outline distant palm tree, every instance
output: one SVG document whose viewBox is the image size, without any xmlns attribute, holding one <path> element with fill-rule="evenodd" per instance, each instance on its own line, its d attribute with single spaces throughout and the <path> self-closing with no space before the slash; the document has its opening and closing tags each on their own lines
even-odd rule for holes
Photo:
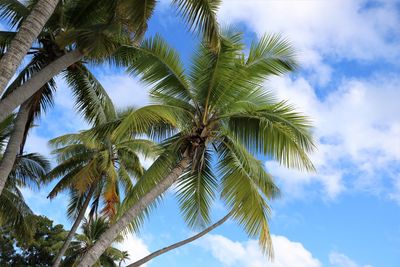
<svg viewBox="0 0 400 267">
<path fill-rule="evenodd" d="M 37 188 L 43 181 L 43 179 L 50 167 L 49 161 L 39 154 L 33 153 L 18 156 L 10 173 L 4 189 L 0 197 L 0 227 L 8 226 L 15 230 L 15 233 L 24 240 L 29 240 L 31 237 L 33 224 L 31 215 L 34 214 L 25 202 L 20 189 L 26 187 Z M 3 148 L 12 128 L 13 116 L 10 116 L 8 119 L 0 123 L 0 150 L 1 152 Z M 0 152 L 0 160 L 2 156 Z"/>
<path fill-rule="evenodd" d="M 75 235 L 75 240 L 71 242 L 71 246 L 67 251 L 66 256 L 61 265 L 68 267 L 75 266 L 76 262 L 82 257 L 106 230 L 110 226 L 106 219 L 99 217 L 91 220 L 85 220 L 82 227 L 83 233 Z M 100 257 L 99 260 L 92 266 L 115 267 L 119 266 L 117 263 L 124 261 L 129 258 L 129 254 L 125 251 L 122 251 L 114 247 L 110 246 L 105 251 Z M 122 241 L 122 237 L 118 237 L 115 242 Z"/>
<path fill-rule="evenodd" d="M 176 52 L 158 37 L 144 41 L 140 48 L 126 47 L 120 50 L 116 60 L 116 64 L 127 65 L 132 74 L 139 74 L 143 82 L 152 86 L 150 92 L 155 104 L 133 111 L 122 120 L 109 125 L 98 131 L 105 131 L 109 128 L 116 127 L 114 135 L 125 136 L 132 132 L 144 131 L 148 128 L 152 129 L 154 136 L 171 136 L 162 142 L 163 152 L 138 182 L 125 202 L 125 211 L 120 217 L 99 239 L 87 253 L 78 266 L 91 266 L 120 232 L 136 217 L 154 207 L 154 201 L 174 184 L 184 218 L 190 227 L 203 227 L 210 223 L 210 208 L 217 191 L 221 192 L 220 196 L 232 213 L 232 218 L 239 223 L 250 236 L 257 236 L 264 251 L 271 253 L 271 242 L 268 224 L 268 216 L 270 211 L 267 200 L 273 198 L 278 192 L 271 176 L 265 171 L 263 162 L 256 159 L 256 155 L 263 155 L 286 166 L 309 170 L 313 170 L 313 166 L 306 154 L 314 149 L 309 120 L 285 102 L 278 102 L 264 86 L 264 82 L 272 75 L 279 75 L 293 71 L 297 67 L 292 46 L 285 39 L 275 35 L 267 35 L 251 45 L 248 55 L 243 52 L 244 47 L 241 34 L 229 31 L 222 36 L 219 53 L 213 53 L 206 44 L 201 45 L 195 55 L 189 71 L 185 71 Z"/>
<path fill-rule="evenodd" d="M 144 172 L 144 168 L 140 162 L 139 155 L 148 156 L 155 155 L 156 147 L 153 142 L 143 139 L 133 139 L 128 136 L 117 138 L 111 134 L 102 136 L 93 136 L 90 131 L 83 131 L 76 134 L 69 134 L 61 136 L 50 141 L 50 143 L 54 148 L 53 154 L 57 156 L 59 164 L 47 175 L 47 179 L 51 180 L 62 177 L 49 194 L 49 198 L 54 198 L 60 191 L 67 190 L 70 192 L 70 203 L 68 211 L 69 218 L 74 218 L 74 223 L 62 248 L 56 258 L 54 266 L 58 266 L 64 253 L 67 249 L 71 240 L 75 233 L 91 201 L 92 205 L 90 217 L 93 217 L 98 211 L 100 205 L 104 203 L 102 213 L 112 219 L 115 215 L 122 196 L 128 195 L 133 186 L 132 179 L 141 177 Z M 109 119 L 115 119 L 119 116 L 115 114 Z M 120 189 L 124 190 L 121 196 Z"/>
</svg>

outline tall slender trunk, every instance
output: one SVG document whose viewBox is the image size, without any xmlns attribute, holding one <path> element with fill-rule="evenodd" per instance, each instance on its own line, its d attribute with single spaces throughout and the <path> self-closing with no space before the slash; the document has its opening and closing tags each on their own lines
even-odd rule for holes
<svg viewBox="0 0 400 267">
<path fill-rule="evenodd" d="M 83 55 L 79 50 L 74 50 L 67 53 L 49 64 L 44 68 L 40 71 L 33 75 L 32 78 L 27 81 L 0 101 L 0 121 L 4 120 L 6 117 L 12 113 L 12 111 L 28 99 L 33 95 L 41 88 L 52 78 L 58 74 L 66 68 L 82 59 Z"/>
<path fill-rule="evenodd" d="M 54 11 L 59 1 L 60 0 L 39 0 L 25 20 L 23 22 L 20 28 L 6 52 L 0 60 L 0 96 L 15 73 L 18 67 L 42 29 Z"/>
<path fill-rule="evenodd" d="M 216 228 L 221 225 L 232 216 L 232 211 L 225 216 L 221 219 L 212 225 L 205 229 L 199 233 L 191 237 L 166 247 L 162 249 L 156 251 L 137 261 L 127 266 L 128 267 L 138 267 L 144 264 L 154 258 L 169 251 L 177 248 L 194 241 L 201 237 L 205 235 Z"/>
<path fill-rule="evenodd" d="M 52 267 L 57 267 L 60 265 L 62 258 L 67 250 L 72 240 L 72 239 L 76 232 L 81 222 L 85 215 L 85 213 L 89 204 L 95 189 L 95 185 L 93 184 L 92 184 L 87 195 L 82 207 L 79 212 L 77 217 L 70 231 L 69 232 L 67 237 L 53 264 Z"/>
<path fill-rule="evenodd" d="M 108 247 L 110 246 L 120 232 L 124 230 L 134 218 L 158 197 L 161 195 L 182 175 L 189 165 L 190 161 L 190 157 L 184 157 L 174 168 L 169 174 L 147 193 L 134 205 L 117 221 L 104 233 L 101 236 L 98 240 L 89 250 L 84 256 L 81 261 L 78 265 L 78 267 L 91 267 Z"/>
<path fill-rule="evenodd" d="M 20 147 L 24 137 L 25 127 L 27 122 L 29 118 L 29 100 L 21 106 L 15 119 L 10 137 L 5 151 L 3 157 L 0 162 L 0 195 L 5 185 L 9 175 L 13 168 L 17 155 L 20 150 Z"/>
</svg>

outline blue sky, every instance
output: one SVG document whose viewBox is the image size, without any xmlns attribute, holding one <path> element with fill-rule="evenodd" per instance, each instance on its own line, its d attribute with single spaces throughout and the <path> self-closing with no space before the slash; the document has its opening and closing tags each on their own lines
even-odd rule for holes
<svg viewBox="0 0 400 267">
<path fill-rule="evenodd" d="M 311 156 L 319 172 L 310 174 L 285 169 L 264 158 L 265 166 L 275 177 L 283 192 L 282 198 L 272 202 L 273 212 L 271 223 L 275 253 L 275 262 L 269 262 L 259 252 L 256 241 L 249 239 L 234 222 L 229 222 L 199 241 L 158 258 L 146 265 L 152 267 L 168 266 L 289 267 L 396 267 L 400 264 L 400 109 L 398 102 L 400 98 L 400 23 L 399 2 L 388 0 L 367 1 L 363 0 L 307 1 L 247 1 L 225 0 L 218 15 L 222 25 L 234 25 L 244 32 L 247 41 L 267 33 L 281 33 L 293 42 L 299 52 L 302 69 L 293 75 L 272 79 L 265 85 L 280 98 L 288 100 L 313 119 L 318 150 Z M 129 237 L 121 246 L 135 258 L 188 236 L 192 233 L 183 223 L 173 193 L 169 194 L 138 235 Z M 60 77 L 55 107 L 46 114 L 30 134 L 26 150 L 49 154 L 47 139 L 88 127 L 74 111 L 72 96 Z M 187 29 L 170 7 L 168 0 L 161 0 L 151 23 L 148 36 L 158 32 L 174 47 L 180 51 L 183 61 L 187 63 L 198 40 Z M 122 72 L 105 66 L 93 69 L 119 107 L 144 105 L 148 102 L 146 87 Z M 69 224 L 65 216 L 66 196 L 62 195 L 51 202 L 45 198 L 50 188 L 39 191 L 24 190 L 25 197 L 35 212 L 46 215 L 58 223 Z M 216 221 L 226 212 L 220 203 L 215 203 L 213 217 Z"/>
</svg>

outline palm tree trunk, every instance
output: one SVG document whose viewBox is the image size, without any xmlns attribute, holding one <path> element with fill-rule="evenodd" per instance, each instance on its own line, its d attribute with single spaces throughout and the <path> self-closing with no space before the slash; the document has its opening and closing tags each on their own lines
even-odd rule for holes
<svg viewBox="0 0 400 267">
<path fill-rule="evenodd" d="M 79 50 L 74 50 L 69 52 L 57 59 L 52 62 L 40 71 L 34 75 L 27 81 L 0 101 L 0 121 L 3 121 L 6 117 L 12 113 L 12 111 L 28 99 L 33 95 L 41 88 L 52 78 L 66 68 L 82 59 L 83 55 Z"/>
<path fill-rule="evenodd" d="M 17 155 L 20 150 L 20 147 L 23 140 L 26 124 L 29 118 L 29 102 L 24 102 L 26 103 L 22 104 L 15 119 L 12 132 L 9 139 L 6 149 L 0 163 L 0 195 L 5 185 L 9 175 L 13 168 Z"/>
<path fill-rule="evenodd" d="M 85 213 L 89 204 L 95 189 L 95 185 L 93 184 L 92 184 L 87 195 L 82 207 L 79 212 L 77 217 L 70 231 L 69 232 L 67 237 L 53 264 L 52 267 L 57 267 L 60 265 L 62 258 L 63 257 L 71 242 L 73 237 L 75 234 L 81 222 L 85 215 Z"/>
<path fill-rule="evenodd" d="M 199 233 L 191 237 L 166 247 L 162 249 L 156 251 L 137 261 L 127 266 L 128 267 L 138 267 L 149 261 L 154 258 L 169 251 L 177 248 L 194 241 L 201 237 L 205 235 L 219 226 L 229 219 L 232 214 L 232 211 L 225 216 L 221 219 L 212 225 L 205 229 Z"/>
<path fill-rule="evenodd" d="M 84 256 L 78 266 L 79 267 L 91 267 L 108 247 L 110 246 L 120 232 L 124 230 L 134 218 L 150 204 L 159 196 L 163 194 L 169 187 L 173 185 L 184 172 L 190 164 L 190 157 L 184 157 L 174 168 L 169 174 L 147 193 L 134 205 L 117 221 L 107 230 L 89 250 Z"/>
<path fill-rule="evenodd" d="M 18 67 L 32 45 L 32 44 L 54 11 L 59 1 L 60 0 L 39 0 L 28 16 L 23 22 L 20 28 L 6 52 L 0 60 L 0 96 L 10 80 L 15 73 Z"/>
</svg>

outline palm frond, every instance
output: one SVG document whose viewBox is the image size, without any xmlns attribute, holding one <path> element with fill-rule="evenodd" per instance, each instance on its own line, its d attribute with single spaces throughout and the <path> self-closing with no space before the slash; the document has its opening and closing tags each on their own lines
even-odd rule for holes
<svg viewBox="0 0 400 267">
<path fill-rule="evenodd" d="M 10 226 L 14 228 L 17 235 L 24 239 L 28 239 L 31 238 L 32 230 L 32 224 L 30 215 L 34 214 L 24 201 L 22 195 L 17 188 L 13 189 L 6 185 L 0 197 L 0 226 Z"/>
<path fill-rule="evenodd" d="M 157 34 L 155 37 L 147 39 L 141 43 L 140 47 L 131 47 L 125 46 L 120 48 L 110 59 L 114 64 L 125 66 L 132 75 L 139 75 L 142 81 L 147 84 L 152 86 L 151 94 L 163 93 L 175 97 L 183 99 L 190 99 L 190 91 L 188 83 L 184 75 L 184 70 L 179 56 L 176 51 L 172 48 Z"/>
<path fill-rule="evenodd" d="M 211 46 L 214 51 L 218 51 L 220 45 L 219 38 L 219 25 L 217 19 L 217 12 L 221 2 L 220 0 L 173 0 L 173 4 L 177 5 L 179 11 L 187 22 L 191 30 L 198 30 L 203 33 L 203 37 L 206 42 Z"/>
<path fill-rule="evenodd" d="M 237 221 L 242 226 L 249 236 L 258 237 L 260 245 L 264 252 L 272 258 L 273 252 L 268 223 L 268 219 L 270 215 L 270 208 L 266 201 L 265 197 L 272 198 L 276 196 L 277 190 L 270 177 L 263 169 L 261 163 L 250 156 L 243 147 L 239 144 L 225 138 L 220 144 L 218 148 L 220 159 L 218 165 L 218 169 L 221 176 L 222 184 L 222 189 L 221 196 L 229 207 L 233 212 L 233 219 Z M 266 195 L 260 194 L 260 192 L 269 193 Z"/>
<path fill-rule="evenodd" d="M 135 34 L 135 41 L 137 42 L 141 40 L 147 30 L 148 26 L 148 22 L 152 15 L 154 11 L 157 1 L 155 0 L 123 0 L 118 2 L 118 11 L 123 19 L 125 23 Z"/>
<path fill-rule="evenodd" d="M 295 50 L 288 40 L 277 34 L 272 34 L 268 35 L 264 35 L 258 42 L 253 42 L 250 48 L 250 52 L 245 64 L 249 77 L 252 80 L 256 78 L 261 82 L 268 76 L 272 74 L 275 75 L 279 75 L 294 71 L 298 67 Z"/>
<path fill-rule="evenodd" d="M 5 20 L 9 23 L 11 27 L 14 27 L 20 24 L 23 19 L 30 13 L 30 11 L 21 1 L 17 0 L 0 0 L 0 19 Z"/>
<path fill-rule="evenodd" d="M 69 86 L 72 90 L 76 100 L 75 105 L 78 111 L 80 111 L 88 122 L 97 125 L 116 118 L 115 110 L 112 102 L 106 91 L 90 71 L 81 63 L 77 63 L 70 67 L 64 72 L 64 76 Z"/>
<path fill-rule="evenodd" d="M 279 103 L 256 108 L 249 106 L 247 111 L 225 115 L 229 118 L 228 122 L 230 130 L 235 137 L 239 138 L 247 148 L 255 153 L 262 153 L 268 155 L 273 159 L 288 167 L 310 170 L 315 170 L 307 154 L 315 148 L 311 134 L 311 125 L 307 117 L 295 111 L 293 107 L 285 102 L 279 102 Z"/>
<path fill-rule="evenodd" d="M 28 154 L 24 154 L 17 157 L 13 169 L 9 175 L 15 182 L 19 186 L 38 187 L 44 180 L 45 175 L 49 171 L 50 167 L 50 162 L 43 156 L 39 154 L 35 153 Z"/>
<path fill-rule="evenodd" d="M 178 118 L 184 120 L 191 114 L 173 106 L 157 105 L 149 105 L 132 111 L 126 113 L 125 117 L 121 121 L 121 122 L 115 130 L 113 134 L 115 138 L 120 138 L 120 137 L 130 133 L 132 134 L 148 133 L 153 129 L 154 125 L 160 125 L 165 124 L 175 126 L 179 124 Z M 170 130 L 170 128 L 166 128 L 166 130 Z"/>
<path fill-rule="evenodd" d="M 190 227 L 197 228 L 203 228 L 211 222 L 210 215 L 210 208 L 215 195 L 215 192 L 218 185 L 217 180 L 213 173 L 212 168 L 211 155 L 210 151 L 205 150 L 201 158 L 202 163 L 197 165 L 199 166 L 193 170 L 186 173 L 186 175 L 182 176 L 177 185 L 177 189 L 176 194 L 180 204 L 181 211 L 186 221 Z"/>
</svg>

